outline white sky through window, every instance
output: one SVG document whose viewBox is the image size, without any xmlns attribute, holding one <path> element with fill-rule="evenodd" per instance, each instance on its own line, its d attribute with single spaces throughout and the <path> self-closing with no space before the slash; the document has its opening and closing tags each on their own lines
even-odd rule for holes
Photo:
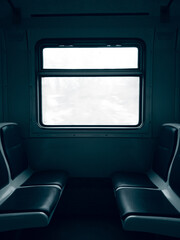
<svg viewBox="0 0 180 240">
<path fill-rule="evenodd" d="M 130 126 L 137 126 L 140 121 L 140 78 L 137 74 L 133 75 L 139 67 L 139 48 L 134 46 L 123 47 L 119 45 L 113 46 L 93 47 L 84 47 L 83 45 L 79 47 L 61 45 L 58 47 L 44 47 L 42 50 L 42 71 L 49 73 L 45 76 L 41 76 L 41 120 L 44 125 L 53 126 Z"/>
<path fill-rule="evenodd" d="M 139 121 L 139 77 L 42 77 L 42 122 L 46 125 L 137 125 Z"/>
<path fill-rule="evenodd" d="M 70 48 L 43 48 L 43 68 L 46 69 L 126 69 L 130 68 L 134 69 L 138 68 L 138 47 L 112 47 L 82 48 L 72 47 Z"/>
</svg>

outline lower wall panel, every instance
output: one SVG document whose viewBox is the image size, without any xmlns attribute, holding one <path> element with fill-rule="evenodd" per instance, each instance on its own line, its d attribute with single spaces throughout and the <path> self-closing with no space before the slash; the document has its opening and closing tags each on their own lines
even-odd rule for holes
<svg viewBox="0 0 180 240">
<path fill-rule="evenodd" d="M 109 177 L 113 172 L 118 170 L 123 171 L 132 171 L 143 172 L 148 169 L 152 161 L 153 151 L 152 140 L 148 139 L 108 138 L 31 138 L 28 143 L 28 154 L 30 165 L 35 169 L 41 170 L 50 169 L 62 169 L 67 170 L 72 177 Z"/>
</svg>

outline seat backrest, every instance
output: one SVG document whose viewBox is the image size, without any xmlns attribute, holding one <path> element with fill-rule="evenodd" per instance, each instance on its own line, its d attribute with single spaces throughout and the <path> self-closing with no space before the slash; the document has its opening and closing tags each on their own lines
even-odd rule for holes
<svg viewBox="0 0 180 240">
<path fill-rule="evenodd" d="M 0 153 L 0 189 L 2 188 L 9 183 L 9 176 L 7 166 L 5 162 L 5 160 L 1 152 Z"/>
<path fill-rule="evenodd" d="M 152 169 L 165 181 L 167 181 L 168 173 L 170 165 L 174 156 L 174 154 L 176 149 L 178 138 L 178 129 L 174 126 L 168 125 L 164 125 L 161 127 L 158 145 L 155 153 L 153 162 Z"/>
<path fill-rule="evenodd" d="M 180 147 L 179 147 L 178 151 L 172 165 L 169 178 L 169 183 L 170 187 L 174 190 L 176 194 L 180 197 Z"/>
<path fill-rule="evenodd" d="M 8 162 L 11 174 L 11 178 L 13 179 L 24 170 L 28 167 L 28 163 L 26 155 L 23 147 L 23 143 L 22 139 L 20 135 L 20 131 L 18 125 L 14 124 L 10 124 L 12 125 L 5 125 L 5 126 L 1 128 L 1 136 L 3 149 Z"/>
</svg>

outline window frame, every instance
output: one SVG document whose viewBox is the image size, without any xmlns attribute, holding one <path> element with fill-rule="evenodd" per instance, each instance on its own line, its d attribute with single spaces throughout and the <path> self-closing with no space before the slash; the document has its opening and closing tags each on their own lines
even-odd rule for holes
<svg viewBox="0 0 180 240">
<path fill-rule="evenodd" d="M 112 129 L 116 130 L 127 129 L 137 129 L 141 128 L 144 124 L 144 109 L 145 69 L 145 45 L 143 41 L 139 39 L 123 39 L 117 38 L 119 39 L 47 39 L 41 40 L 37 43 L 35 47 L 36 55 L 36 77 L 37 81 L 36 88 L 36 102 L 37 112 L 36 110 L 37 119 L 36 119 L 39 127 L 45 129 L 68 129 L 75 130 L 82 129 L 91 130 Z M 43 124 L 42 119 L 42 101 L 41 78 L 44 77 L 77 77 L 80 76 L 85 76 L 104 77 L 108 76 L 129 77 L 139 77 L 139 123 L 136 125 L 47 125 Z M 123 47 L 138 47 L 138 68 L 114 69 L 43 69 L 43 48 L 58 47 L 59 45 L 81 47 L 106 47 L 120 45 Z"/>
</svg>

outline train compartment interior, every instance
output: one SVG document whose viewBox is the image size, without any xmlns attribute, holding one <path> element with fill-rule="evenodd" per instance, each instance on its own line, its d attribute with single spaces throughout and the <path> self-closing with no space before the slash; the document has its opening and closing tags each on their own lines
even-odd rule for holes
<svg viewBox="0 0 180 240">
<path fill-rule="evenodd" d="M 142 239 L 169 240 L 180 238 L 180 182 L 178 170 L 180 165 L 180 25 L 180 0 L 75 0 L 0 0 L 0 239 L 27 239 L 97 240 L 121 240 Z"/>
</svg>

